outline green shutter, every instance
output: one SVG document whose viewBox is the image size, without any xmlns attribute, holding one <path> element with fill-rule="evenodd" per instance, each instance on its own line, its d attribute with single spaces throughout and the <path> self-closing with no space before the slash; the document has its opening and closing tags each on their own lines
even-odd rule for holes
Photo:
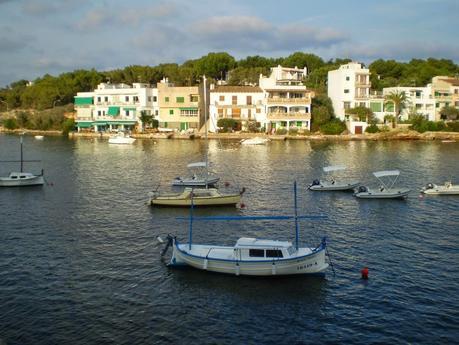
<svg viewBox="0 0 459 345">
<path fill-rule="evenodd" d="M 302 127 L 302 121 L 297 121 L 296 124 L 297 127 Z"/>
<path fill-rule="evenodd" d="M 165 97 L 165 102 L 169 102 L 169 97 Z"/>
<path fill-rule="evenodd" d="M 374 112 L 381 112 L 382 110 L 382 104 L 379 102 L 370 102 L 370 109 Z"/>
<path fill-rule="evenodd" d="M 78 106 L 79 105 L 92 105 L 93 103 L 93 97 L 75 97 L 74 96 L 75 102 L 74 104 Z"/>
<path fill-rule="evenodd" d="M 174 115 L 174 110 L 172 109 L 169 110 L 169 115 Z"/>
<path fill-rule="evenodd" d="M 120 107 L 109 107 L 107 115 L 111 116 L 115 116 L 119 115 L 120 111 Z"/>
<path fill-rule="evenodd" d="M 176 97 L 176 102 L 179 103 L 184 103 L 184 97 Z"/>
</svg>

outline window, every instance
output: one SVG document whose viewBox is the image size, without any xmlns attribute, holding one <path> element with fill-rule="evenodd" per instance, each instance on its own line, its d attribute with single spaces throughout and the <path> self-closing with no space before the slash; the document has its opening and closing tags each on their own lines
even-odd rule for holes
<svg viewBox="0 0 459 345">
<path fill-rule="evenodd" d="M 261 109 L 259 108 L 257 108 L 256 111 L 256 113 L 261 113 Z"/>
<path fill-rule="evenodd" d="M 252 96 L 247 96 L 247 100 L 245 101 L 247 101 L 247 105 L 251 105 L 252 103 Z"/>
<path fill-rule="evenodd" d="M 138 96 L 134 96 L 134 102 L 139 102 L 139 100 Z"/>
<path fill-rule="evenodd" d="M 260 249 L 249 249 L 249 256 L 252 257 L 264 257 L 264 250 Z"/>
<path fill-rule="evenodd" d="M 199 96 L 197 95 L 190 95 L 190 102 L 198 102 L 199 100 Z"/>
<path fill-rule="evenodd" d="M 101 102 L 101 97 L 97 97 L 97 101 L 100 102 Z"/>
<path fill-rule="evenodd" d="M 155 115 L 158 116 L 159 114 L 158 110 L 155 110 Z"/>
<path fill-rule="evenodd" d="M 169 102 L 169 97 L 165 97 L 165 102 Z"/>
<path fill-rule="evenodd" d="M 97 110 L 97 115 L 100 116 L 101 116 L 102 112 L 99 110 L 98 112 Z"/>
<path fill-rule="evenodd" d="M 343 102 L 343 105 L 344 109 L 350 109 L 351 107 L 351 103 L 349 102 Z"/>
<path fill-rule="evenodd" d="M 129 102 L 129 96 L 125 96 L 125 101 L 128 102 Z"/>
<path fill-rule="evenodd" d="M 282 251 L 280 250 L 266 250 L 266 257 L 282 258 L 283 256 Z"/>
<path fill-rule="evenodd" d="M 417 91 L 415 92 L 416 98 L 421 98 L 421 91 Z"/>
<path fill-rule="evenodd" d="M 157 96 L 153 96 L 153 102 L 157 102 Z"/>
<path fill-rule="evenodd" d="M 247 109 L 247 116 L 249 120 L 251 117 L 251 109 Z"/>
<path fill-rule="evenodd" d="M 346 94 L 349 93 L 349 89 L 344 89 L 344 93 Z"/>
<path fill-rule="evenodd" d="M 350 77 L 348 76 L 346 76 L 346 81 L 349 81 L 350 79 Z"/>
<path fill-rule="evenodd" d="M 151 102 L 152 101 L 152 97 L 150 96 L 148 96 L 148 102 Z"/>
<path fill-rule="evenodd" d="M 225 101 L 225 96 L 224 95 L 220 95 L 219 97 L 219 101 Z"/>
<path fill-rule="evenodd" d="M 176 97 L 176 102 L 179 103 L 184 103 L 184 97 Z"/>
<path fill-rule="evenodd" d="M 232 96 L 232 104 L 235 105 L 237 104 L 237 96 Z"/>
<path fill-rule="evenodd" d="M 218 115 L 219 117 L 223 117 L 223 109 L 222 108 L 218 108 Z"/>
<path fill-rule="evenodd" d="M 169 110 L 169 115 L 174 115 L 174 110 L 172 109 Z"/>
<path fill-rule="evenodd" d="M 125 116 L 128 117 L 130 116 L 130 114 L 129 110 L 126 110 L 125 112 Z"/>
<path fill-rule="evenodd" d="M 104 101 L 107 102 L 108 102 L 108 97 L 104 97 Z"/>
</svg>

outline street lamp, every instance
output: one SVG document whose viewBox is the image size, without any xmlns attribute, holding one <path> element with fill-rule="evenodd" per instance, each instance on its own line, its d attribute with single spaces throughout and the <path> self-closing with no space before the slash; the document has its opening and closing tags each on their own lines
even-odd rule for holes
<svg viewBox="0 0 459 345">
<path fill-rule="evenodd" d="M 6 104 L 6 107 L 8 113 L 9 111 L 8 103 L 2 100 L 0 100 L 0 102 Z"/>
</svg>

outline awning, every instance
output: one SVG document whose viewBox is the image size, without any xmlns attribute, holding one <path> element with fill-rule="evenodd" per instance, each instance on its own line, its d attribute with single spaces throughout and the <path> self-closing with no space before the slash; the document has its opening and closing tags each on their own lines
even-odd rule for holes
<svg viewBox="0 0 459 345">
<path fill-rule="evenodd" d="M 74 105 L 92 105 L 93 103 L 93 97 L 74 97 L 75 101 Z"/>
<path fill-rule="evenodd" d="M 109 107 L 107 115 L 111 116 L 115 116 L 119 115 L 120 111 L 120 107 Z"/>
<path fill-rule="evenodd" d="M 134 107 L 124 107 L 123 110 L 128 111 L 136 111 L 136 108 Z"/>
<path fill-rule="evenodd" d="M 92 127 L 93 123 L 94 122 L 77 122 L 76 126 L 80 128 L 88 128 Z"/>
<path fill-rule="evenodd" d="M 178 109 L 183 110 L 190 110 L 195 111 L 199 109 L 196 107 L 181 107 Z"/>
</svg>

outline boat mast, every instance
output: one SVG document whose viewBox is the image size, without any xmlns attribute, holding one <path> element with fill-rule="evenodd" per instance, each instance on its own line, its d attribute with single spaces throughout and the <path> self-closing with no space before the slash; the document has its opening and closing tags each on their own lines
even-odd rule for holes
<svg viewBox="0 0 459 345">
<path fill-rule="evenodd" d="M 206 89 L 206 78 L 204 74 L 203 76 L 203 93 L 204 107 L 205 127 L 205 138 L 206 150 L 205 161 L 206 171 L 205 180 L 205 184 L 206 190 L 208 187 L 208 135 L 207 130 L 208 132 L 207 125 L 207 108 Z"/>
<path fill-rule="evenodd" d="M 295 226 L 295 243 L 296 249 L 298 252 L 299 243 L 298 245 L 299 239 L 299 229 L 298 222 L 297 203 L 297 185 L 295 180 L 294 182 L 294 208 Z"/>
<path fill-rule="evenodd" d="M 20 167 L 20 171 L 22 174 L 23 170 L 23 138 L 21 135 L 20 140 L 20 165 L 21 163 Z"/>
</svg>

